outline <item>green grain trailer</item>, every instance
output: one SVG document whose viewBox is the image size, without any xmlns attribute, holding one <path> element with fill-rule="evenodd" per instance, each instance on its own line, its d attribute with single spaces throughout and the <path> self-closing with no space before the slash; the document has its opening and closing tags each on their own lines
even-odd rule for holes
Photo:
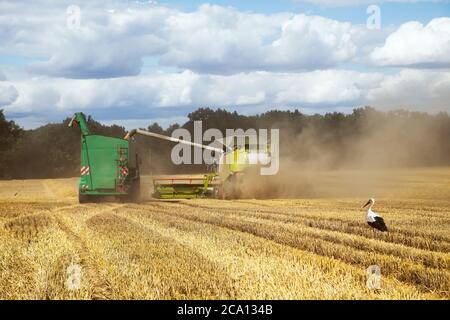
<svg viewBox="0 0 450 320">
<path fill-rule="evenodd" d="M 114 196 L 122 200 L 134 201 L 139 195 L 139 190 L 140 180 L 137 155 L 130 141 L 123 139 L 92 134 L 89 129 L 85 117 L 83 113 L 76 113 L 70 122 L 68 127 L 79 126 L 81 133 L 81 162 L 80 167 L 79 200 L 80 203 L 95 201 L 100 197 L 109 196 Z"/>
</svg>

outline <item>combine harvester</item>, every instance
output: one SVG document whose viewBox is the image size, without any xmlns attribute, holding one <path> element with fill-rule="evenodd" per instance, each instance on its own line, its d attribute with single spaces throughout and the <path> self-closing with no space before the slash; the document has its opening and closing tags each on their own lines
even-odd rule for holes
<svg viewBox="0 0 450 320">
<path fill-rule="evenodd" d="M 94 202 L 106 196 L 113 196 L 123 201 L 138 201 L 140 194 L 140 173 L 139 168 L 140 158 L 133 139 L 134 135 L 141 135 L 210 150 L 221 154 L 222 159 L 214 172 L 202 176 L 182 177 L 178 176 L 162 177 L 153 177 L 154 197 L 165 199 L 182 199 L 210 197 L 214 198 L 239 197 L 239 191 L 237 185 L 241 179 L 244 172 L 251 166 L 248 158 L 262 155 L 250 153 L 248 145 L 232 150 L 223 143 L 222 149 L 183 140 L 139 129 L 131 130 L 123 139 L 92 134 L 88 127 L 86 119 L 83 113 L 79 112 L 75 114 L 69 123 L 69 127 L 78 126 L 81 132 L 81 157 L 79 191 L 79 203 Z M 266 152 L 265 156 L 270 158 L 270 153 Z"/>
</svg>

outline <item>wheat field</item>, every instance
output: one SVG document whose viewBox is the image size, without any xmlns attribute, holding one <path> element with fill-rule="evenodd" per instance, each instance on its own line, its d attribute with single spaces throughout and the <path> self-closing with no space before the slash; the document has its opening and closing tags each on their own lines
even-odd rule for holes
<svg viewBox="0 0 450 320">
<path fill-rule="evenodd" d="M 77 179 L 0 181 L 0 299 L 450 299 L 450 168 L 402 170 L 390 173 L 389 185 L 377 183 L 366 197 L 342 193 L 343 186 L 336 183 L 345 173 L 328 173 L 325 188 L 339 188 L 339 196 L 257 200 L 252 199 L 232 200 L 203 199 L 171 201 L 145 200 L 135 204 L 109 202 L 82 205 L 77 202 Z M 383 233 L 371 229 L 365 222 L 363 206 L 369 196 L 377 196 L 375 210 L 384 217 L 391 232 Z M 374 290 L 367 287 L 367 267 L 377 265 L 382 273 L 380 289 Z M 71 288 L 69 279 L 73 276 L 73 266 L 78 266 L 78 286 Z"/>
</svg>

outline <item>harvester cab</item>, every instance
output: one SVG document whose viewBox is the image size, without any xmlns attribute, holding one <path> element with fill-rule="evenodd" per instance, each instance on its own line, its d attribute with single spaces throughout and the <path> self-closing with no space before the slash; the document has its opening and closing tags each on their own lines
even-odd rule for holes
<svg viewBox="0 0 450 320">
<path fill-rule="evenodd" d="M 78 126 L 81 132 L 81 161 L 80 166 L 79 199 L 80 203 L 96 201 L 99 197 L 110 196 L 114 196 L 122 200 L 134 201 L 139 195 L 140 178 L 139 171 L 139 163 L 138 156 L 134 149 L 133 143 L 127 140 L 123 139 L 92 134 L 89 128 L 84 113 L 78 112 L 73 117 L 69 123 L 69 127 Z"/>
</svg>

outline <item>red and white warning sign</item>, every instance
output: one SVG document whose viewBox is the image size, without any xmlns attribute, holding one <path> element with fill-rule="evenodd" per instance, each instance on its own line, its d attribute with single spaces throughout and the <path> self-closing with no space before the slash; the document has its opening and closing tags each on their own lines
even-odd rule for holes
<svg viewBox="0 0 450 320">
<path fill-rule="evenodd" d="M 80 174 L 83 175 L 89 175 L 90 173 L 90 167 L 88 166 L 82 166 L 80 169 Z"/>
<path fill-rule="evenodd" d="M 122 165 L 120 169 L 120 173 L 123 177 L 124 176 L 128 175 L 128 171 L 129 172 L 127 167 L 123 166 Z"/>
</svg>

